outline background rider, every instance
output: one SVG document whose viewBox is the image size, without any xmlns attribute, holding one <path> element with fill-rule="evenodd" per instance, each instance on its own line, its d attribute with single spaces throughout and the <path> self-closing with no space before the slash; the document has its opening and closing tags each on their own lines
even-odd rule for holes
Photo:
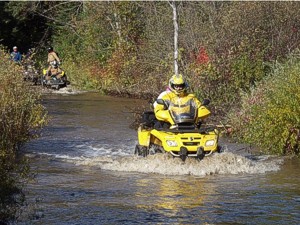
<svg viewBox="0 0 300 225">
<path fill-rule="evenodd" d="M 20 52 L 18 50 L 17 46 L 14 46 L 13 49 L 13 53 L 12 51 L 10 55 L 12 60 L 16 62 L 21 62 L 22 58 L 22 56 Z"/>
</svg>

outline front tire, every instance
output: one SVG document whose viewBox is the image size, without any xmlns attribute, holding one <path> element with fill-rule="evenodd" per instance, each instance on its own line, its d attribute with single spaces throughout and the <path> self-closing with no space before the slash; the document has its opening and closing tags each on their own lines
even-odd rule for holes
<svg viewBox="0 0 300 225">
<path fill-rule="evenodd" d="M 186 148 L 185 147 L 181 147 L 179 152 L 179 156 L 184 163 L 187 157 L 188 152 Z"/>
<path fill-rule="evenodd" d="M 205 157 L 205 153 L 203 148 L 201 147 L 199 147 L 197 151 L 197 158 L 199 161 L 203 159 Z"/>
</svg>

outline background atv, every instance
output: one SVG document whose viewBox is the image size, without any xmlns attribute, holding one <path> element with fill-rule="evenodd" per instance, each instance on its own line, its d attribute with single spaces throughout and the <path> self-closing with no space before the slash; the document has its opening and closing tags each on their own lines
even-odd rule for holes
<svg viewBox="0 0 300 225">
<path fill-rule="evenodd" d="M 60 88 L 67 87 L 67 86 L 69 83 L 69 81 L 67 79 L 67 75 L 62 70 L 62 77 L 60 78 L 56 78 L 56 74 L 50 76 L 52 77 L 48 80 L 46 78 L 47 74 L 47 70 L 45 69 L 44 68 L 43 73 L 44 75 L 42 79 L 42 86 L 46 86 L 45 87 L 54 89 L 59 90 Z"/>
<path fill-rule="evenodd" d="M 33 82 L 34 86 L 35 85 L 39 84 L 40 74 L 38 70 L 32 65 L 30 64 L 26 64 L 28 65 L 24 65 L 24 73 L 23 71 L 24 76 L 24 80 L 26 81 Z"/>
</svg>

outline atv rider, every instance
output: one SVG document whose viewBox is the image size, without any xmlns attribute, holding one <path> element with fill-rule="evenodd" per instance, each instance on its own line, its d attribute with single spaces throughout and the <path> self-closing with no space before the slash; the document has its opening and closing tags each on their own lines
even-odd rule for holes
<svg viewBox="0 0 300 225">
<path fill-rule="evenodd" d="M 171 104 L 169 103 L 180 104 L 184 104 L 180 101 L 187 98 L 192 99 L 195 103 L 198 109 L 201 105 L 200 101 L 196 98 L 194 94 L 191 94 L 187 92 L 188 84 L 182 74 L 178 74 L 180 75 L 173 75 L 169 81 L 169 85 L 166 91 L 162 92 L 158 97 L 157 99 L 161 99 L 165 101 L 169 106 Z M 165 105 L 158 104 L 155 100 L 154 107 L 154 111 L 156 118 L 158 118 L 157 114 L 162 110 L 166 110 L 164 106 Z M 163 121 L 158 120 L 155 124 L 154 127 L 155 129 L 162 128 L 167 128 L 171 125 L 170 124 Z"/>
<path fill-rule="evenodd" d="M 12 60 L 18 63 L 20 63 L 22 58 L 22 56 L 20 52 L 18 50 L 17 46 L 14 46 L 13 49 L 13 53 L 12 51 L 10 55 Z"/>
<path fill-rule="evenodd" d="M 55 61 L 53 61 L 49 64 L 51 64 L 46 73 L 45 79 L 48 80 L 55 78 L 53 79 L 59 79 L 64 76 L 64 71 L 62 70 L 58 67 L 58 63 Z"/>
<path fill-rule="evenodd" d="M 55 51 L 54 53 L 53 47 L 49 47 L 48 50 L 48 57 L 47 61 L 49 64 L 48 70 L 50 70 L 52 65 L 51 64 L 55 61 L 58 65 L 60 64 L 60 60 L 56 53 Z"/>
</svg>

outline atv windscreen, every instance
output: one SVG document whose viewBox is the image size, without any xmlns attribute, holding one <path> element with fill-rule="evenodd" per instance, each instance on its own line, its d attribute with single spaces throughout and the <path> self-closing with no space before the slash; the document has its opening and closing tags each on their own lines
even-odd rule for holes
<svg viewBox="0 0 300 225">
<path fill-rule="evenodd" d="M 173 119 L 176 124 L 185 123 L 194 123 L 197 115 L 197 109 L 195 101 L 192 99 L 187 100 L 189 101 L 183 102 L 175 102 L 177 103 L 170 102 L 169 109 L 170 112 Z"/>
</svg>

